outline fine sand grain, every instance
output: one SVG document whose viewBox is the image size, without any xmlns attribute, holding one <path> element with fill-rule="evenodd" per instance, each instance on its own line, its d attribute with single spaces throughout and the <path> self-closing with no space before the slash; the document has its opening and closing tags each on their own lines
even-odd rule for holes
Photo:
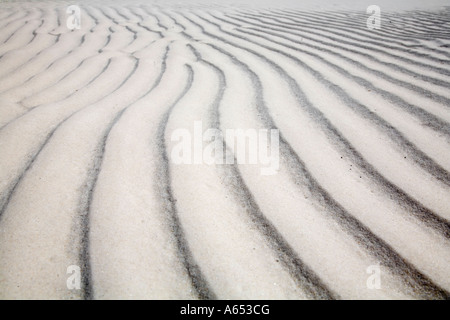
<svg viewBox="0 0 450 320">
<path fill-rule="evenodd" d="M 450 48 L 450 10 L 442 1 L 381 3 L 382 28 L 371 30 L 366 26 L 368 2 L 354 6 L 350 0 L 334 5 L 311 1 L 298 5 L 288 0 L 259 3 L 223 1 L 158 2 L 130 1 L 79 2 L 81 29 L 68 29 L 66 8 L 73 3 L 56 1 L 0 2 L 0 299 L 449 299 L 450 288 Z M 171 135 L 181 128 L 195 137 L 198 121 L 205 129 L 279 130 L 279 168 L 275 175 L 262 175 L 263 164 L 236 163 L 230 164 L 175 164 L 170 154 L 177 145 Z M 69 266 L 80 266 L 80 288 L 68 288 Z M 379 286 L 371 287 L 374 268 L 380 271 Z M 220 147 L 230 148 L 224 140 L 218 139 Z"/>
</svg>

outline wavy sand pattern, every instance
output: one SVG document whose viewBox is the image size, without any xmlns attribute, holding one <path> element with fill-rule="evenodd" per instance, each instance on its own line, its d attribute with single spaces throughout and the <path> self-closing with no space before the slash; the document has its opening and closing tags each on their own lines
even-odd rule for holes
<svg viewBox="0 0 450 320">
<path fill-rule="evenodd" d="M 0 299 L 99 299 L 446 299 L 450 288 L 450 10 L 383 13 L 382 29 L 368 30 L 365 11 L 323 11 L 229 7 L 214 5 L 170 6 L 143 4 L 85 4 L 81 6 L 81 30 L 66 28 L 66 6 L 56 2 L 0 3 Z M 172 132 L 180 127 L 192 130 L 195 121 L 202 121 L 203 128 L 230 129 L 279 129 L 280 168 L 276 175 L 260 175 L 259 165 L 176 165 L 171 162 Z M 81 290 L 69 290 L 66 284 L 68 265 L 81 266 Z M 381 289 L 367 288 L 368 266 L 380 265 Z"/>
</svg>

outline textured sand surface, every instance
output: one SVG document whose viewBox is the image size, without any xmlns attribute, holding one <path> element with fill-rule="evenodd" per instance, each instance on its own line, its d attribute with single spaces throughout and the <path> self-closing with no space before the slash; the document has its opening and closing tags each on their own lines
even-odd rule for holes
<svg viewBox="0 0 450 320">
<path fill-rule="evenodd" d="M 450 8 L 383 11 L 381 29 L 368 30 L 366 8 L 313 8 L 290 6 L 200 3 L 81 2 L 81 29 L 70 30 L 66 24 L 68 2 L 0 2 L 0 299 L 442 299 L 450 296 Z M 273 175 L 261 175 L 262 165 L 246 164 L 219 165 L 201 164 L 176 164 L 171 161 L 172 133 L 181 127 L 194 134 L 194 122 L 202 121 L 203 129 L 279 129 L 279 171 Z M 81 266 L 81 289 L 67 288 L 68 266 Z M 379 289 L 368 288 L 368 267 L 380 266 L 381 284 Z"/>
</svg>

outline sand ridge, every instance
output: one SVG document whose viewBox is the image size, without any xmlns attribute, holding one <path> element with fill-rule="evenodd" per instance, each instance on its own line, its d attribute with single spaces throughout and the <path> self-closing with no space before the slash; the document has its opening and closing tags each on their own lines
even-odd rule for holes
<svg viewBox="0 0 450 320">
<path fill-rule="evenodd" d="M 80 2 L 81 28 L 70 30 L 66 24 L 67 15 L 65 2 L 0 3 L 0 299 L 448 299 L 450 288 L 450 91 L 450 34 L 448 9 L 383 12 L 382 29 L 368 30 L 365 9 L 308 10 L 281 4 L 277 7 L 195 3 L 190 4 L 126 2 Z M 262 165 L 233 163 L 226 165 L 172 163 L 173 132 L 182 128 L 193 134 L 199 120 L 205 129 L 276 129 L 279 133 L 279 170 L 274 175 L 261 175 Z M 81 288 L 67 288 L 67 268 L 72 265 L 81 267 Z M 367 284 L 370 266 L 380 266 L 382 287 L 372 290 Z"/>
</svg>

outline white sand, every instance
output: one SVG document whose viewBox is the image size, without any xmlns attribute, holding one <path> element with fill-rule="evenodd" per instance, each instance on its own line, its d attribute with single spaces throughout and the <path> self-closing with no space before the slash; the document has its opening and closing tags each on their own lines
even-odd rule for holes
<svg viewBox="0 0 450 320">
<path fill-rule="evenodd" d="M 448 1 L 377 1 L 382 10 L 382 29 L 370 31 L 366 26 L 368 2 L 282 1 L 212 1 L 96 2 L 81 1 L 81 30 L 66 28 L 68 2 L 0 2 L 0 299 L 441 299 L 449 296 L 450 277 L 450 33 Z M 260 175 L 263 165 L 243 164 L 230 165 L 176 164 L 171 161 L 172 133 L 181 128 L 195 135 L 194 122 L 201 121 L 204 129 L 280 129 L 280 167 L 276 175 Z M 68 266 L 81 266 L 81 289 L 67 288 Z M 380 265 L 380 288 L 368 288 L 368 267 Z"/>
</svg>

